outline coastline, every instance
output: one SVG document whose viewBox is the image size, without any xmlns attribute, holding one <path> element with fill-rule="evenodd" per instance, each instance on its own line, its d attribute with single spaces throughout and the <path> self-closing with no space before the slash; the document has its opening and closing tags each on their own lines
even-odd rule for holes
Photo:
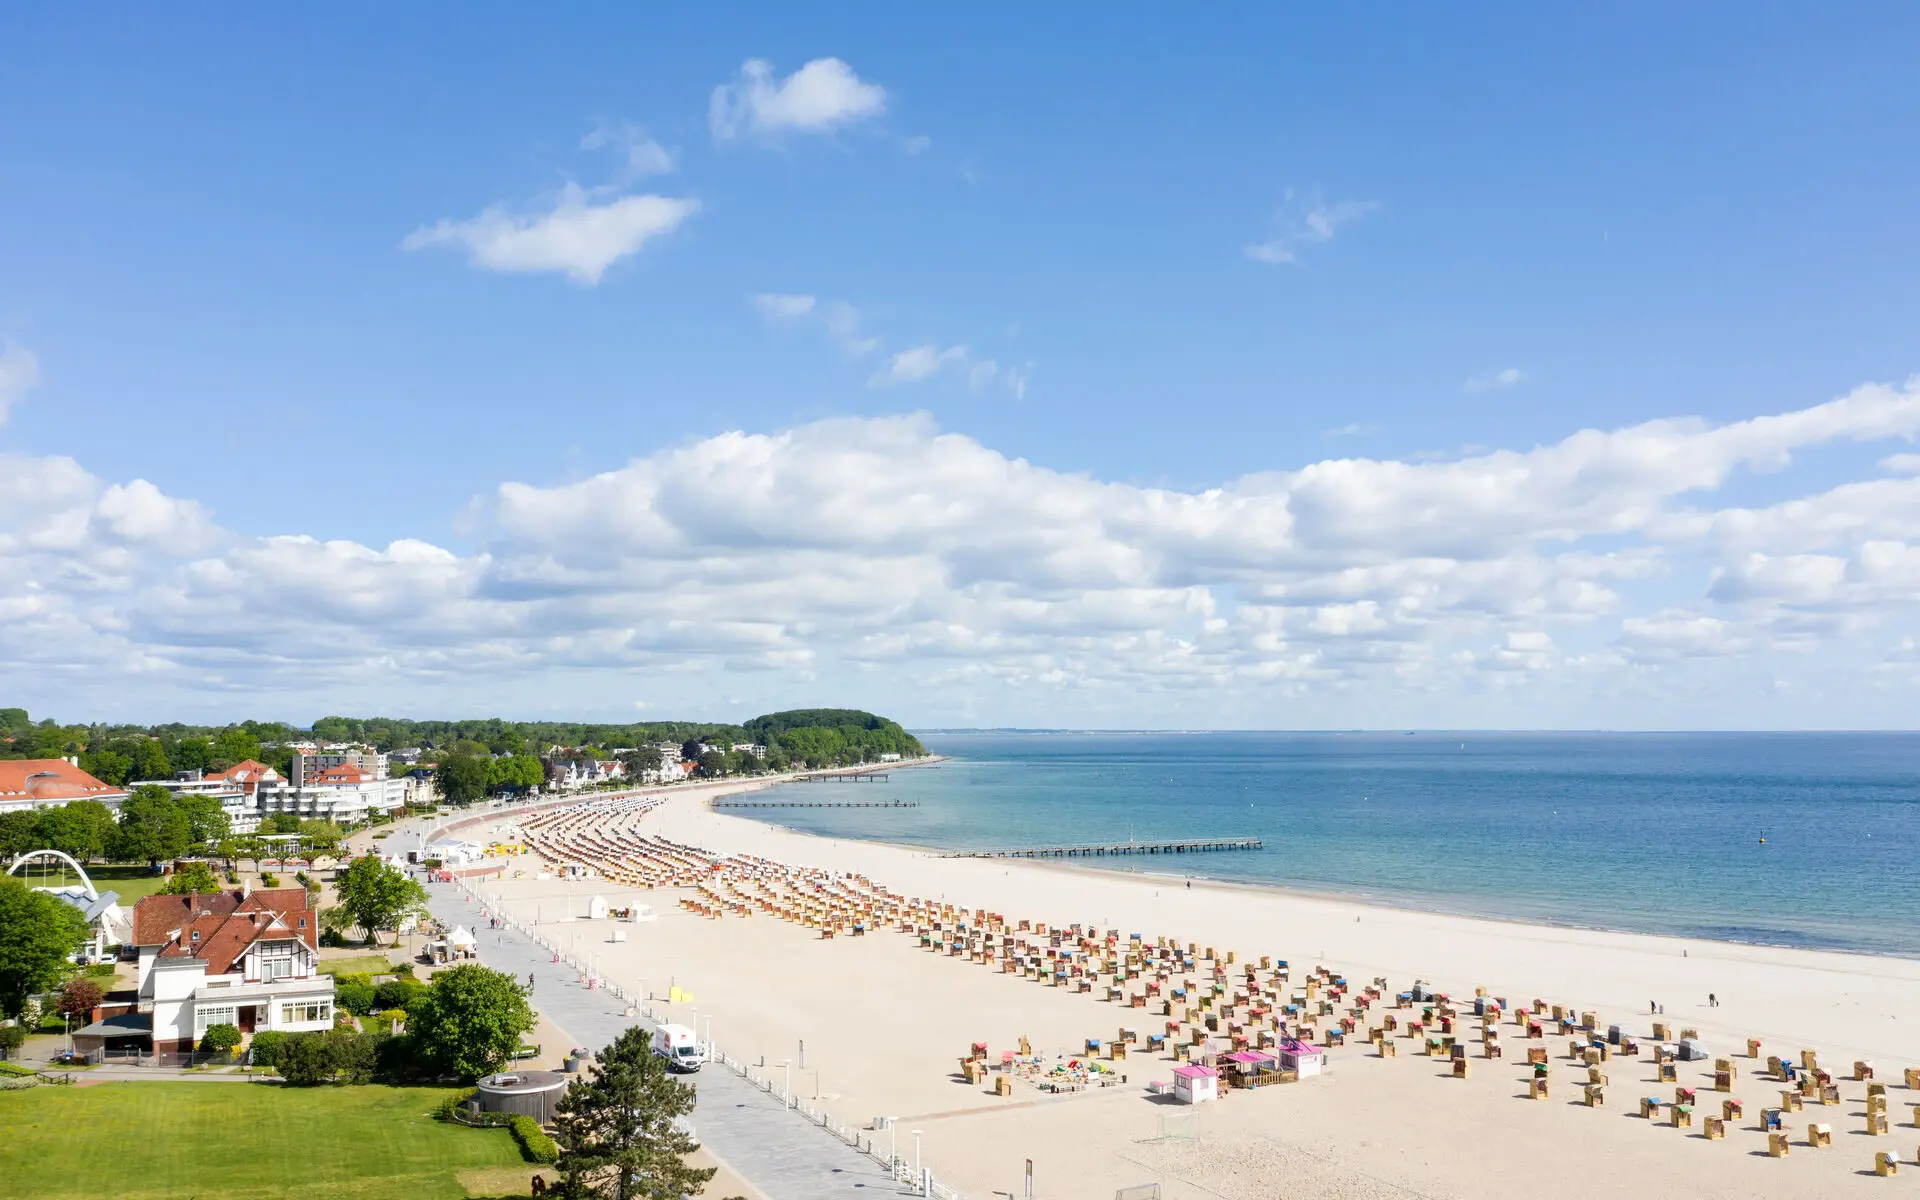
<svg viewBox="0 0 1920 1200">
<path fill-rule="evenodd" d="M 655 1001 L 679 988 L 672 1019 L 695 1022 L 737 1060 L 753 1062 L 859 1128 L 883 1113 L 924 1134 L 929 1161 L 977 1199 L 1017 1182 L 1022 1156 L 1037 1159 L 1049 1196 L 1101 1198 L 1152 1177 L 1177 1198 L 1270 1196 L 1278 1173 L 1304 1193 L 1335 1197 L 1533 1197 L 1547 1178 L 1558 1196 L 1835 1196 L 1854 1188 L 1855 1155 L 1795 1155 L 1791 1165 L 1769 1158 L 1752 1121 L 1727 1135 L 1746 1149 L 1715 1149 L 1623 1117 L 1634 1096 L 1662 1094 L 1644 1065 L 1616 1064 L 1614 1110 L 1596 1113 L 1562 1091 L 1549 1106 L 1514 1096 L 1522 1063 L 1477 1062 L 1472 1083 L 1437 1072 L 1406 1043 L 1396 1061 L 1351 1044 L 1335 1051 L 1333 1075 L 1207 1109 L 1204 1141 L 1178 1144 L 1157 1135 L 1163 1109 L 1144 1089 L 1172 1064 L 1143 1054 L 1123 1066 L 1132 1083 L 1080 1096 L 984 1093 L 954 1076 L 955 1054 L 982 1040 L 997 1052 L 1025 1037 L 1051 1053 L 1078 1053 L 1083 1038 L 1112 1037 L 1116 1020 L 1157 1029 L 1157 1019 L 922 950 L 894 930 L 834 940 L 773 916 L 708 920 L 677 905 L 687 893 L 528 878 L 484 885 L 501 908 L 531 920 L 606 977 Z M 1751 1036 L 1779 1055 L 1814 1046 L 1830 1065 L 1875 1058 L 1889 1075 L 1920 1059 L 1920 1021 L 1900 1021 L 1920 1003 L 1920 962 L 1894 957 L 1781 949 L 1435 914 L 1261 886 L 1194 881 L 1050 862 L 943 858 L 930 849 L 806 834 L 702 805 L 712 790 L 676 789 L 642 821 L 643 832 L 717 852 L 866 877 L 899 892 L 1051 923 L 1078 922 L 1289 959 L 1299 973 L 1320 962 L 1356 980 L 1382 976 L 1401 989 L 1420 978 L 1459 997 L 1479 986 L 1523 1004 L 1536 997 L 1593 1010 L 1644 1038 L 1655 1019 L 1698 1030 L 1716 1054 L 1739 1054 L 1750 1119 L 1772 1092 L 1742 1051 Z M 627 929 L 624 943 L 580 915 L 593 894 L 656 906 L 658 920 Z M 1610 1168 L 1579 1178 L 1566 1174 L 1566 1152 L 1572 1148 Z"/>
<path fill-rule="evenodd" d="M 933 858 L 990 862 L 1018 861 L 1032 868 L 1094 878 L 1122 878 L 1190 881 L 1195 888 L 1255 895 L 1270 895 L 1359 906 L 1385 911 L 1528 928 L 1557 929 L 1669 941 L 1676 944 L 1736 947 L 1844 955 L 1870 959 L 1890 959 L 1920 963 L 1920 952 L 1910 952 L 1734 938 L 1717 938 L 1640 929 L 1602 923 L 1580 923 L 1541 916 L 1465 911 L 1440 905 L 1422 905 L 1406 894 L 1381 894 L 1306 887 L 1295 884 L 1225 879 L 1198 874 L 1096 866 L 1065 859 L 1002 860 L 958 854 L 942 847 L 874 838 L 823 834 L 786 825 L 773 818 L 740 813 L 738 818 L 776 829 L 791 836 L 826 842 L 845 840 Z"/>
</svg>

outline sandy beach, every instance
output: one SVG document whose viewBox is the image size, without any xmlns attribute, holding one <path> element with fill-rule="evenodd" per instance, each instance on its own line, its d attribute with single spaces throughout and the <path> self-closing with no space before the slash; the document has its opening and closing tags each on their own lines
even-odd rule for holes
<svg viewBox="0 0 1920 1200">
<path fill-rule="evenodd" d="M 1920 962 L 1545 927 L 1404 911 L 1269 890 L 1011 861 L 944 858 L 903 847 L 811 837 L 704 807 L 720 789 L 675 789 L 640 825 L 645 833 L 714 852 L 860 875 L 896 892 L 1037 921 L 1110 929 L 1291 961 L 1296 982 L 1321 963 L 1359 984 L 1384 975 L 1388 999 L 1420 979 L 1460 1001 L 1480 987 L 1519 1006 L 1538 999 L 1596 1013 L 1643 1040 L 1643 1054 L 1609 1061 L 1604 1106 L 1590 1109 L 1580 1097 L 1589 1070 L 1568 1058 L 1565 1036 L 1529 1041 L 1510 1023 L 1501 1027 L 1504 1058 L 1483 1060 L 1476 1040 L 1466 1080 L 1398 1036 L 1396 1057 L 1382 1058 L 1359 1037 L 1330 1052 L 1330 1073 L 1189 1108 L 1147 1094 L 1148 1081 L 1170 1079 L 1174 1061 L 1138 1048 L 1111 1067 L 1126 1083 L 1059 1096 L 1019 1083 L 1004 1097 L 957 1071 L 971 1043 L 987 1042 L 993 1061 L 1025 1037 L 1038 1054 L 1073 1054 L 1127 1026 L 1158 1034 L 1165 1018 L 923 949 L 916 937 L 889 929 L 837 939 L 767 914 L 707 919 L 678 906 L 690 889 L 627 890 L 599 880 L 536 879 L 536 858 L 517 859 L 507 879 L 480 885 L 503 909 L 592 960 L 599 972 L 698 1028 L 734 1058 L 757 1062 L 852 1126 L 894 1116 L 900 1154 L 919 1150 L 941 1178 L 981 1200 L 995 1192 L 1021 1194 L 1026 1160 L 1033 1159 L 1036 1196 L 1108 1200 L 1118 1188 L 1154 1182 L 1170 1197 L 1313 1195 L 1340 1197 L 1828 1196 L 1905 1189 L 1920 1183 L 1920 1136 L 1903 1070 L 1920 1064 Z M 1786 1086 L 1762 1075 L 1769 1053 L 1797 1061 L 1806 1047 L 1839 1079 L 1841 1102 L 1786 1114 L 1792 1152 L 1771 1158 L 1759 1118 Z M 1659 1083 L 1648 1043 L 1654 1020 L 1697 1030 L 1714 1057 L 1736 1056 L 1731 1092 L 1713 1093 L 1713 1061 L 1676 1063 L 1676 1081 Z M 610 922 L 583 920 L 591 896 L 653 905 L 659 920 L 620 926 L 627 940 L 612 943 Z M 1871 1060 L 1887 1092 L 1888 1135 L 1866 1134 L 1866 1083 L 1850 1079 L 1855 1059 Z M 1673 1100 L 1676 1086 L 1699 1089 L 1691 1129 L 1640 1117 L 1641 1096 Z M 1550 1099 L 1528 1100 L 1528 1047 L 1550 1051 Z M 1717 1142 L 1704 1137 L 1704 1122 L 1734 1096 L 1746 1109 Z M 1902 1178 L 1877 1179 L 1870 1168 L 1877 1151 L 1897 1153 Z M 1831 1124 L 1831 1148 L 1806 1145 L 1809 1122 Z M 1762 1039 L 1761 1059 L 1747 1059 L 1747 1038 Z M 693 999 L 668 1006 L 674 986 Z M 479 816 L 470 833 L 504 818 Z M 1197 1138 L 1182 1125 L 1197 1111 Z"/>
</svg>

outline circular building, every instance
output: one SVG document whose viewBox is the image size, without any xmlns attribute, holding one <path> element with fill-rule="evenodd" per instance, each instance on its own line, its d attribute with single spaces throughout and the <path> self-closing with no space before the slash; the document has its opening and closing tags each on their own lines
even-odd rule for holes
<svg viewBox="0 0 1920 1200">
<path fill-rule="evenodd" d="M 538 1070 L 522 1070 L 498 1073 L 478 1079 L 476 1093 L 470 1103 L 476 1111 L 529 1116 L 544 1126 L 552 1122 L 555 1108 L 568 1083 L 567 1077 L 557 1072 Z"/>
</svg>

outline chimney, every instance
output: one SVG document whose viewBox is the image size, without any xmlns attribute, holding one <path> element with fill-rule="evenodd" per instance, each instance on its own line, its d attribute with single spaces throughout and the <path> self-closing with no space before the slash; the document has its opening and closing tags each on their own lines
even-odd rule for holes
<svg viewBox="0 0 1920 1200">
<path fill-rule="evenodd" d="M 250 877 L 243 883 L 243 901 L 250 897 L 252 882 Z"/>
</svg>

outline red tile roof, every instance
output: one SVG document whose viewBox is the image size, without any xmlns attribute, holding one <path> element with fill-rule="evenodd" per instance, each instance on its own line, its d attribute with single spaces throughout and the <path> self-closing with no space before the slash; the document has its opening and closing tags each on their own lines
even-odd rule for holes
<svg viewBox="0 0 1920 1200">
<path fill-rule="evenodd" d="M 27 759 L 23 760 L 0 760 L 0 799 L 28 799 L 45 802 L 120 796 L 125 794 L 124 790 L 104 783 L 64 759 Z"/>
<path fill-rule="evenodd" d="M 317 951 L 318 927 L 317 914 L 308 908 L 305 889 L 258 890 L 243 898 L 239 892 L 219 892 L 186 896 L 154 895 L 142 899 L 134 906 L 133 943 L 141 947 L 158 946 L 160 957 L 195 957 L 205 962 L 207 975 L 225 974 L 255 941 L 288 939 L 299 940 Z"/>
</svg>

